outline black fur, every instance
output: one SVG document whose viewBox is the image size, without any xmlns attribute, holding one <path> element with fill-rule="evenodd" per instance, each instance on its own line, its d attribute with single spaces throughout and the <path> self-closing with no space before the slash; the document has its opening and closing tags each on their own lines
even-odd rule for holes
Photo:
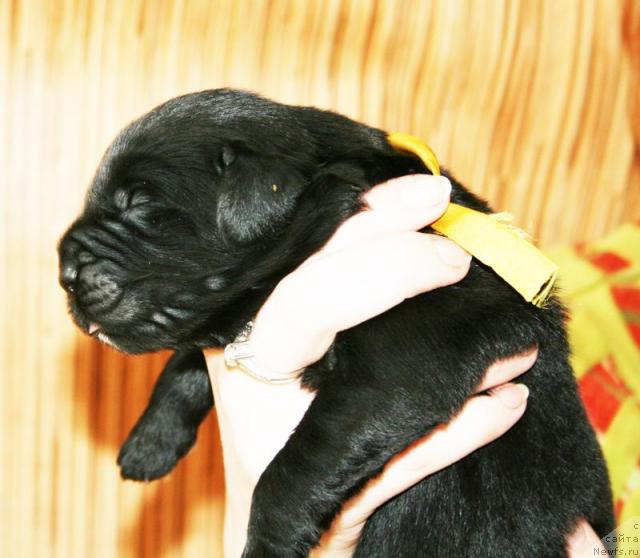
<svg viewBox="0 0 640 558">
<path fill-rule="evenodd" d="M 163 104 L 127 127 L 109 148 L 97 172 L 83 213 L 60 242 L 61 282 L 68 291 L 71 312 L 78 325 L 121 350 L 134 353 L 170 348 L 177 350 L 156 385 L 149 407 L 126 441 L 118 457 L 125 478 L 152 479 L 167 473 L 193 444 L 197 427 L 213 404 L 202 348 L 226 345 L 252 317 L 279 280 L 321 247 L 344 220 L 362 209 L 361 194 L 372 186 L 391 177 L 427 171 L 415 157 L 397 153 L 389 146 L 384 133 L 330 112 L 281 105 L 241 91 L 217 90 L 182 96 Z M 461 283 L 412 298 L 372 320 L 339 334 L 328 356 L 306 369 L 302 380 L 318 394 L 295 432 L 263 474 L 254 493 L 245 557 L 305 557 L 345 502 L 395 454 L 438 425 L 448 421 L 474 391 L 487 367 L 495 360 L 537 345 L 540 358 L 522 380 L 531 390 L 525 417 L 507 434 L 462 461 L 430 477 L 379 509 L 366 524 L 356 557 L 564 557 L 565 538 L 580 518 L 587 518 L 601 537 L 613 528 L 610 490 L 602 455 L 583 411 L 569 365 L 563 310 L 554 298 L 545 310 L 532 307 L 489 269 L 474 260 L 468 275 Z M 489 207 L 453 180 L 453 201 L 487 212 Z"/>
</svg>

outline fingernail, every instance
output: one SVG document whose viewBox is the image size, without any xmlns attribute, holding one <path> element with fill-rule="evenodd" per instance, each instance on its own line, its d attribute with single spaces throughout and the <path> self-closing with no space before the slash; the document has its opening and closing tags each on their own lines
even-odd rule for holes
<svg viewBox="0 0 640 558">
<path fill-rule="evenodd" d="M 490 391 L 495 394 L 504 406 L 511 409 L 516 409 L 523 405 L 529 395 L 529 390 L 527 386 L 523 384 L 506 384 Z"/>
<path fill-rule="evenodd" d="M 471 255 L 452 241 L 445 238 L 436 236 L 433 241 L 434 243 L 435 250 L 441 259 L 447 264 L 454 267 L 460 267 L 469 263 L 471 259 Z"/>
<path fill-rule="evenodd" d="M 526 359 L 531 361 L 531 367 L 536 362 L 538 355 L 538 348 L 537 346 L 533 346 L 533 347 L 529 349 L 525 352 L 520 355 L 519 355 L 522 359 Z"/>
<path fill-rule="evenodd" d="M 400 203 L 410 209 L 423 208 L 430 207 L 444 203 L 448 200 L 451 190 L 451 183 L 444 177 L 434 177 L 426 175 L 407 178 L 399 197 Z"/>
</svg>

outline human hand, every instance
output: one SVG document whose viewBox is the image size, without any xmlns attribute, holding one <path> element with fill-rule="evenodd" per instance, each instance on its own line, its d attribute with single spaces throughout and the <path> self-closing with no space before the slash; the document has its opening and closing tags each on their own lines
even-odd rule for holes
<svg viewBox="0 0 640 558">
<path fill-rule="evenodd" d="M 516 392 L 517 384 L 503 384 L 488 398 L 472 398 L 449 424 L 419 440 L 389 462 L 380 476 L 372 480 L 354 497 L 346 503 L 318 544 L 310 554 L 310 558 L 351 558 L 365 523 L 378 507 L 427 476 L 436 472 L 503 434 L 521 417 L 525 409 L 526 391 Z M 581 520 L 567 542 L 567 558 L 604 555 L 606 551 L 602 542 L 586 520 Z M 497 363 L 487 373 L 484 382 L 486 386 L 506 372 L 505 377 L 527 366 L 527 361 L 537 355 L 533 353 Z"/>
<path fill-rule="evenodd" d="M 512 427 L 524 414 L 528 392 L 526 385 L 510 383 L 514 379 L 528 370 L 534 363 L 537 357 L 537 348 L 519 355 L 494 363 L 487 371 L 476 392 L 488 391 L 489 396 L 481 395 L 470 398 L 458 413 L 450 422 L 431 432 L 407 448 L 388 462 L 381 474 L 367 483 L 361 491 L 347 502 L 311 554 L 311 558 L 351 558 L 365 523 L 378 507 L 431 474 L 443 469 L 499 437 Z"/>
<path fill-rule="evenodd" d="M 306 367 L 324 354 L 339 331 L 352 327 L 419 293 L 456 282 L 468 272 L 470 256 L 448 239 L 414 232 L 440 217 L 447 205 L 451 185 L 446 179 L 426 176 L 398 178 L 375 188 L 365 196 L 370 209 L 351 218 L 341 227 L 323 249 L 309 259 L 279 284 L 256 317 L 251 340 L 256 356 L 268 369 L 283 373 Z M 225 542 L 226 556 L 240 555 L 244 542 L 252 492 L 261 473 L 285 443 L 313 399 L 313 395 L 297 383 L 275 386 L 262 384 L 242 373 L 226 369 L 220 351 L 209 351 L 207 355 L 223 444 L 227 488 Z M 474 427 L 469 433 L 452 421 L 453 434 L 434 433 L 436 453 L 447 463 L 433 459 L 428 467 L 444 467 L 454 460 L 442 449 L 447 441 L 465 435 L 467 453 L 501 434 L 517 421 L 524 409 L 524 402 L 515 408 L 501 406 L 499 397 L 522 396 L 521 387 L 507 385 L 490 397 L 474 398 L 459 416 L 463 426 L 485 406 L 490 418 L 479 432 L 477 420 L 472 420 Z M 499 367 L 487 376 L 484 386 L 491 387 L 507 382 L 532 365 L 531 354 Z"/>
<path fill-rule="evenodd" d="M 472 257 L 453 242 L 443 237 L 415 232 L 439 218 L 448 206 L 451 185 L 447 178 L 424 175 L 412 175 L 391 180 L 372 189 L 363 197 L 369 208 L 347 220 L 325 246 L 279 283 L 255 318 L 251 339 L 255 352 L 266 367 L 277 372 L 290 372 L 307 366 L 323 356 L 338 332 L 363 322 L 420 293 L 457 282 L 465 276 Z"/>
<path fill-rule="evenodd" d="M 431 474 L 435 473 L 502 435 L 514 425 L 525 412 L 528 390 L 521 384 L 506 383 L 528 370 L 536 360 L 538 350 L 532 350 L 527 353 L 496 363 L 490 367 L 477 391 L 489 390 L 489 397 L 478 396 L 470 398 L 452 421 L 420 439 L 390 461 L 379 476 L 369 482 L 359 493 L 344 504 L 341 511 L 310 554 L 310 558 L 351 558 L 366 522 L 378 507 Z M 579 558 L 605 554 L 604 545 L 590 525 L 582 519 L 567 541 L 567 558 Z"/>
</svg>

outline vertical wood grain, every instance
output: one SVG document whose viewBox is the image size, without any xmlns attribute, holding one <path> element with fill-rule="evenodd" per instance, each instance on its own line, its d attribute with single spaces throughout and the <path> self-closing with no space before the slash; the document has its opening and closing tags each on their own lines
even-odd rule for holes
<svg viewBox="0 0 640 558">
<path fill-rule="evenodd" d="M 624 221 L 640 218 L 640 2 L 636 0 L 483 0 L 321 0 L 0 0 L 0 431 L 0 556 L 45 558 L 154 558 L 220 556 L 223 494 L 221 455 L 214 416 L 206 422 L 197 447 L 169 478 L 145 485 L 121 481 L 114 461 L 119 445 L 143 408 L 166 354 L 128 358 L 77 334 L 66 315 L 64 298 L 57 284 L 56 240 L 80 209 L 84 193 L 100 157 L 112 137 L 126 122 L 171 96 L 200 89 L 227 86 L 247 88 L 282 101 L 331 108 L 385 129 L 406 131 L 426 138 L 449 169 L 472 189 L 490 199 L 498 209 L 509 211 L 545 245 L 596 238 Z"/>
</svg>

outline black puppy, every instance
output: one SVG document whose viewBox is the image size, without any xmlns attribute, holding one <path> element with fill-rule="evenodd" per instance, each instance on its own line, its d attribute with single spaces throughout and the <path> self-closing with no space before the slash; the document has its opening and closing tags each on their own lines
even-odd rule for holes
<svg viewBox="0 0 640 558">
<path fill-rule="evenodd" d="M 214 404 L 201 348 L 228 345 L 258 310 L 277 282 L 323 245 L 344 220 L 362 209 L 361 196 L 368 188 L 394 176 L 428 172 L 418 159 L 390 148 L 385 133 L 330 112 L 278 104 L 244 92 L 216 89 L 172 99 L 128 126 L 111 145 L 99 167 L 82 213 L 60 242 L 60 282 L 68 292 L 70 310 L 78 326 L 120 350 L 134 354 L 168 348 L 176 351 L 158 380 L 149 405 L 118 455 L 124 478 L 153 479 L 168 473 L 195 442 L 197 427 Z M 430 477 L 380 508 L 367 522 L 356 557 L 468 556 L 545 557 L 565 556 L 565 540 L 580 518 L 586 518 L 601 537 L 613 528 L 610 489 L 601 452 L 585 416 L 568 362 L 563 310 L 554 298 L 544 310 L 531 305 L 486 267 L 474 260 L 468 276 L 460 283 L 412 298 L 372 320 L 340 334 L 326 356 L 305 371 L 302 380 L 318 393 L 299 426 L 263 474 L 254 493 L 245 557 L 305 557 L 346 500 L 381 470 L 387 461 L 410 443 L 451 418 L 474 391 L 487 367 L 496 360 L 537 345 L 540 353 L 535 366 L 522 378 L 530 390 L 528 409 L 518 424 L 502 437 L 458 463 Z M 453 180 L 452 201 L 486 212 L 489 207 Z"/>
</svg>

